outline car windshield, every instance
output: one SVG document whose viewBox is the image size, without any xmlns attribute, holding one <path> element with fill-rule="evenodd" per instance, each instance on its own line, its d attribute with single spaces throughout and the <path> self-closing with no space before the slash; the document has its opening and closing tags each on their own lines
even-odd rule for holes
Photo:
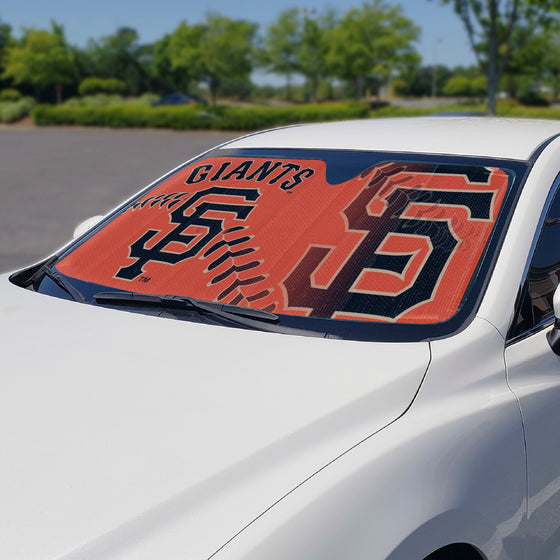
<svg viewBox="0 0 560 560">
<path fill-rule="evenodd" d="M 216 150 L 172 172 L 105 220 L 103 224 L 64 253 L 55 265 L 56 272 L 78 285 L 88 300 L 100 288 L 146 294 L 169 294 L 269 311 L 298 327 L 324 331 L 344 338 L 367 339 L 387 338 L 424 339 L 456 329 L 477 303 L 493 251 L 498 243 L 513 186 L 524 173 L 522 164 L 514 162 L 340 151 L 302 150 L 220 150 Z"/>
</svg>

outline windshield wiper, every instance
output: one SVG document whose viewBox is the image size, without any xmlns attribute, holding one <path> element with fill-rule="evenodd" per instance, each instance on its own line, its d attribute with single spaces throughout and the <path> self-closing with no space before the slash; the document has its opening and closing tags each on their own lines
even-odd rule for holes
<svg viewBox="0 0 560 560">
<path fill-rule="evenodd" d="M 49 278 L 59 287 L 70 295 L 74 300 L 85 304 L 86 300 L 79 290 L 76 289 L 71 283 L 66 280 L 64 276 L 57 271 L 46 264 L 42 268 L 40 271 L 43 275 Z"/>
<path fill-rule="evenodd" d="M 172 310 L 194 311 L 202 315 L 208 315 L 213 318 L 222 319 L 247 328 L 271 332 L 297 334 L 312 336 L 324 337 L 325 333 L 315 333 L 279 325 L 279 316 L 268 311 L 227 304 L 214 303 L 184 296 L 146 294 L 134 292 L 100 292 L 93 295 L 95 301 L 99 304 L 145 308 L 154 308 L 164 310 Z"/>
</svg>

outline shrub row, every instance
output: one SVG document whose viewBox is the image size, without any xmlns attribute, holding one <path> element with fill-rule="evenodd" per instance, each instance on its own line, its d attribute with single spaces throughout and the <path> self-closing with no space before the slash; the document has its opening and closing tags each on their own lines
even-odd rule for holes
<svg viewBox="0 0 560 560">
<path fill-rule="evenodd" d="M 70 107 L 101 107 L 119 105 L 144 105 L 148 106 L 159 98 L 158 94 L 146 93 L 138 97 L 125 98 L 118 94 L 112 94 L 98 93 L 91 95 L 87 95 L 80 97 L 74 97 L 65 101 L 64 105 Z"/>
<path fill-rule="evenodd" d="M 21 99 L 22 98 L 22 94 L 16 89 L 12 88 L 5 88 L 7 89 L 0 90 L 0 101 L 17 101 Z"/>
<path fill-rule="evenodd" d="M 110 94 L 121 94 L 125 92 L 126 88 L 126 84 L 122 80 L 111 78 L 103 79 L 105 78 L 89 77 L 81 81 L 78 88 L 78 91 L 81 96 L 99 94 L 99 93 Z"/>
<path fill-rule="evenodd" d="M 34 99 L 28 96 L 17 101 L 0 101 L 0 122 L 7 123 L 15 122 L 29 115 L 34 104 Z"/>
<path fill-rule="evenodd" d="M 38 125 L 79 125 L 92 126 L 168 128 L 180 130 L 195 129 L 253 130 L 296 123 L 365 118 L 369 111 L 367 105 L 356 102 L 344 102 L 346 103 L 319 104 L 279 107 L 257 106 L 246 107 L 232 106 L 203 107 L 195 105 L 185 106 L 167 106 L 149 107 L 141 105 L 113 105 L 97 107 L 90 106 L 40 105 L 34 108 L 32 115 L 34 122 Z"/>
<path fill-rule="evenodd" d="M 441 106 L 427 109 L 423 108 L 394 106 L 389 106 L 380 108 L 371 112 L 371 117 L 400 117 L 425 116 L 433 114 L 457 113 L 485 115 L 486 111 L 486 107 L 485 103 L 462 104 Z M 553 119 L 560 120 L 560 108 L 546 107 L 531 107 L 520 105 L 518 101 L 514 100 L 500 100 L 497 104 L 497 116 L 504 117 L 542 119 Z"/>
<path fill-rule="evenodd" d="M 518 107 L 498 108 L 498 115 L 506 117 L 514 117 L 538 119 L 553 119 L 560 120 L 560 109 L 549 107 L 524 107 L 520 106 Z"/>
</svg>

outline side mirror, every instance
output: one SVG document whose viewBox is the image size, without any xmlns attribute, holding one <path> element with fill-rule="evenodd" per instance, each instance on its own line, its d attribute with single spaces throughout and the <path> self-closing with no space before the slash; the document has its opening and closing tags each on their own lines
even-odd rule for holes
<svg viewBox="0 0 560 560">
<path fill-rule="evenodd" d="M 554 353 L 560 356 L 560 285 L 556 290 L 553 297 L 553 304 L 555 319 L 554 327 L 547 335 L 548 341 Z"/>
<path fill-rule="evenodd" d="M 86 232 L 93 227 L 102 220 L 104 216 L 100 215 L 96 215 L 88 218 L 79 223 L 75 228 L 73 234 L 74 239 L 80 236 Z"/>
</svg>

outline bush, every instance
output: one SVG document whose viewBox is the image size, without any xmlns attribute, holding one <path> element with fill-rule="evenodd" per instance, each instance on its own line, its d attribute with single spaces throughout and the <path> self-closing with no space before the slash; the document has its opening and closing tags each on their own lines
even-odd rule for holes
<svg viewBox="0 0 560 560">
<path fill-rule="evenodd" d="M 415 107 L 394 106 L 388 105 L 390 106 L 380 107 L 371 113 L 371 118 L 380 118 L 403 117 L 407 117 L 424 116 L 433 111 L 430 109 Z"/>
<path fill-rule="evenodd" d="M 194 129 L 253 130 L 296 123 L 363 118 L 368 117 L 368 105 L 356 102 L 345 103 L 320 104 L 280 107 L 256 106 L 243 107 L 231 106 L 205 107 L 203 111 L 199 106 L 161 106 L 153 107 L 137 104 L 125 104 L 98 106 L 78 106 L 72 105 L 52 106 L 42 105 L 35 108 L 32 115 L 36 125 L 55 125 L 59 124 L 97 126 L 170 128 L 179 130 Z"/>
<path fill-rule="evenodd" d="M 443 89 L 444 96 L 454 97 L 469 96 L 472 94 L 471 85 L 471 81 L 469 78 L 462 76 L 454 76 L 449 79 L 446 83 Z"/>
<path fill-rule="evenodd" d="M 533 90 L 531 90 L 524 94 L 519 97 L 518 101 L 523 105 L 531 107 L 550 107 L 550 102 L 539 93 Z"/>
<path fill-rule="evenodd" d="M 122 96 L 115 94 L 98 93 L 93 95 L 88 95 L 81 97 L 69 99 L 63 104 L 70 107 L 105 107 L 105 106 L 122 104 L 123 100 Z"/>
<path fill-rule="evenodd" d="M 82 97 L 76 97 L 68 99 L 64 104 L 65 106 L 74 107 L 102 107 L 120 105 L 139 105 L 150 106 L 151 103 L 159 98 L 158 94 L 146 93 L 139 97 L 124 98 L 120 95 L 116 94 L 104 94 L 100 93 L 93 95 L 89 95 Z"/>
<path fill-rule="evenodd" d="M 93 95 L 102 93 L 107 94 L 123 94 L 126 89 L 126 84 L 121 80 L 113 78 L 103 78 L 89 77 L 81 81 L 78 88 L 78 91 L 81 96 Z"/>
<path fill-rule="evenodd" d="M 0 101 L 19 101 L 22 97 L 21 93 L 17 90 L 13 88 L 7 88 L 5 89 L 0 91 Z"/>
<path fill-rule="evenodd" d="M 155 101 L 159 100 L 160 96 L 154 93 L 147 92 L 149 93 L 145 93 L 138 97 L 133 97 L 127 98 L 123 101 L 127 104 L 144 105 L 149 106 Z"/>
<path fill-rule="evenodd" d="M 560 109 L 545 107 L 530 107 L 524 106 L 500 108 L 498 105 L 498 114 L 501 116 L 537 119 L 553 119 L 560 120 Z"/>
<path fill-rule="evenodd" d="M 403 79 L 399 78 L 393 80 L 391 84 L 392 88 L 394 94 L 398 96 L 406 96 L 410 94 L 410 87 L 407 81 Z"/>
<path fill-rule="evenodd" d="M 486 76 L 479 76 L 472 79 L 470 84 L 471 90 L 471 95 L 478 97 L 485 97 L 487 93 L 488 87 L 488 82 Z"/>
<path fill-rule="evenodd" d="M 30 97 L 26 97 L 16 101 L 6 101 L 0 102 L 0 122 L 10 123 L 18 121 L 29 115 L 34 104 L 34 99 Z"/>
</svg>

